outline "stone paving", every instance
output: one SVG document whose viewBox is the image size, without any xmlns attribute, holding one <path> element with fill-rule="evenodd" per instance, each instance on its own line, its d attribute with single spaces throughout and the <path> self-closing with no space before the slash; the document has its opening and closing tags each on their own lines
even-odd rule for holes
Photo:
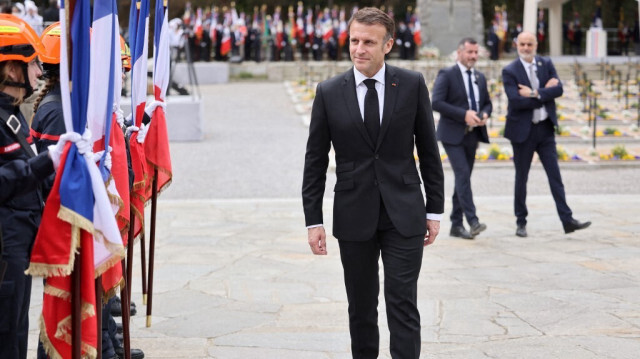
<svg viewBox="0 0 640 359">
<path fill-rule="evenodd" d="M 144 349 L 147 358 L 350 358 L 347 307 L 337 243 L 330 238 L 328 257 L 313 256 L 308 248 L 299 192 L 307 130 L 293 110 L 282 84 L 235 84 L 205 87 L 206 140 L 198 143 L 171 143 L 175 181 L 159 200 L 152 327 L 146 328 L 140 289 L 139 247 L 135 255 L 133 300 L 138 304 L 138 315 L 132 318 L 132 346 Z M 591 228 L 568 235 L 563 234 L 541 166 L 533 166 L 529 187 L 529 238 L 516 238 L 512 207 L 513 169 L 508 166 L 477 166 L 473 179 L 478 215 L 489 227 L 474 242 L 448 237 L 450 224 L 445 215 L 437 242 L 426 249 L 419 286 L 419 304 L 422 316 L 423 358 L 471 359 L 478 358 L 637 358 L 640 351 L 640 195 L 638 166 L 562 166 L 569 202 L 577 219 L 594 221 Z M 42 290 L 39 278 L 34 280 L 32 302 L 29 358 L 34 358 Z M 380 298 L 381 358 L 390 358 L 384 299 Z M 330 223 L 333 173 L 328 175 L 325 218 Z M 445 167 L 447 199 L 452 193 L 452 172 Z"/>
</svg>

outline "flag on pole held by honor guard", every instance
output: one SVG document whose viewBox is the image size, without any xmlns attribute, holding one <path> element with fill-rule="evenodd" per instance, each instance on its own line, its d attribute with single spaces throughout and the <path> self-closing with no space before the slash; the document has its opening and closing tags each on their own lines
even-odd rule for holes
<svg viewBox="0 0 640 359">
<path fill-rule="evenodd" d="M 130 18 L 130 40 L 132 55 L 131 102 L 133 125 L 141 128 L 146 103 L 147 87 L 148 28 L 149 22 L 149 0 L 142 0 L 138 2 L 132 2 L 132 9 L 131 13 L 136 15 Z M 147 163 L 145 157 L 143 144 L 137 141 L 138 132 L 133 132 L 129 140 L 132 166 L 134 173 L 134 183 L 130 198 L 133 205 L 135 218 L 131 218 L 131 223 L 134 227 L 134 239 L 144 230 L 144 204 L 147 200 L 146 195 L 148 176 Z M 131 29 L 133 22 L 136 22 L 135 28 Z"/>
<path fill-rule="evenodd" d="M 150 169 L 157 169 L 157 189 L 159 193 L 170 184 L 172 177 L 172 171 L 165 109 L 158 105 L 152 115 L 152 119 L 144 142 L 146 158 Z M 155 9 L 154 54 L 154 68 L 153 72 L 154 94 L 155 100 L 165 102 L 165 95 L 168 89 L 170 73 L 170 52 L 168 18 L 168 1 L 157 0 Z M 149 171 L 153 176 L 153 170 Z"/>
<path fill-rule="evenodd" d="M 112 247 L 104 244 L 113 239 L 117 248 L 117 240 L 111 236 L 116 225 L 100 170 L 95 164 L 91 152 L 81 156 L 75 143 L 68 142 L 65 147 L 51 193 L 48 198 L 33 249 L 29 273 L 47 277 L 44 293 L 41 323 L 41 339 L 48 354 L 53 358 L 70 358 L 72 350 L 72 298 L 71 276 L 76 259 L 81 261 L 78 274 L 80 279 L 81 345 L 82 356 L 96 358 L 97 332 L 95 285 L 95 266 L 105 264 L 112 256 L 107 254 Z M 71 28 L 68 32 L 64 3 L 60 8 L 61 30 L 60 78 L 63 111 L 66 131 L 80 133 L 86 138 L 90 137 L 90 131 L 86 131 L 90 73 L 90 52 L 90 0 L 77 0 L 70 15 Z M 67 58 L 67 46 L 70 37 L 71 43 L 71 59 Z M 69 76 L 69 63 L 73 64 Z"/>
</svg>

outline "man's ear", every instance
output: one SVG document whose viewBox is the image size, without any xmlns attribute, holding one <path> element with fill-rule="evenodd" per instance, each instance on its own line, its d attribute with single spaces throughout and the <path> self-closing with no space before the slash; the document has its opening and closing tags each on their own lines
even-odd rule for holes
<svg viewBox="0 0 640 359">
<path fill-rule="evenodd" d="M 394 40 L 395 39 L 391 38 L 385 43 L 384 48 L 385 55 L 386 54 L 388 54 L 391 50 L 393 46 L 394 42 Z"/>
</svg>

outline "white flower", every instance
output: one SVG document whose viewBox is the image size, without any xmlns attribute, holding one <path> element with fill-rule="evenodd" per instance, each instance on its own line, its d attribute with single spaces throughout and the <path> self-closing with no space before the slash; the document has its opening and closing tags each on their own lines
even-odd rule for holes
<svg viewBox="0 0 640 359">
<path fill-rule="evenodd" d="M 584 126 L 580 129 L 580 133 L 584 135 L 588 135 L 590 132 L 590 127 L 585 125 L 586 126 Z"/>
<path fill-rule="evenodd" d="M 500 150 L 501 153 L 509 157 L 513 155 L 512 150 L 512 148 L 508 147 L 504 146 L 506 147 L 502 147 Z"/>
</svg>

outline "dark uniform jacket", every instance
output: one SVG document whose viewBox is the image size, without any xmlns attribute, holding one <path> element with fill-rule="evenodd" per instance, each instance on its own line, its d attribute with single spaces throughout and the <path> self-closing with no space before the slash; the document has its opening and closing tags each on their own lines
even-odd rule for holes
<svg viewBox="0 0 640 359">
<path fill-rule="evenodd" d="M 66 132 L 64 121 L 63 112 L 60 97 L 60 87 L 57 83 L 46 96 L 42 100 L 35 113 L 31 127 L 31 135 L 37 150 L 39 153 L 47 151 L 48 147 L 57 143 L 61 135 Z M 43 181 L 43 196 L 46 200 L 51 189 L 55 178 L 55 174 L 53 174 Z"/>
</svg>

